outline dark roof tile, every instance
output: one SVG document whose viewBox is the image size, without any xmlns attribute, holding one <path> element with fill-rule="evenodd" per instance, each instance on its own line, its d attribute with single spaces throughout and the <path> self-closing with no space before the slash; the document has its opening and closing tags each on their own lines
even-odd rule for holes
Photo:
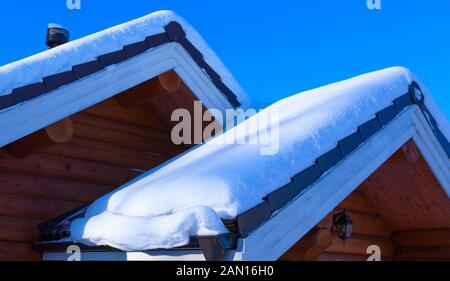
<svg viewBox="0 0 450 281">
<path fill-rule="evenodd" d="M 56 89 L 60 87 L 71 83 L 77 80 L 77 79 L 73 72 L 71 71 L 68 71 L 45 77 L 43 80 L 49 92 Z"/>
<path fill-rule="evenodd" d="M 270 207 L 272 211 L 278 210 L 282 208 L 288 203 L 301 193 L 301 189 L 296 185 L 292 182 L 290 182 L 290 183 L 275 191 L 270 194 L 265 198 L 268 202 Z"/>
<path fill-rule="evenodd" d="M 127 58 L 131 58 L 147 51 L 150 47 L 145 40 L 140 42 L 139 42 L 124 46 L 124 50 L 127 56 Z"/>
<path fill-rule="evenodd" d="M 408 106 L 413 104 L 410 94 L 409 93 L 404 95 L 403 95 L 393 101 L 394 104 L 397 109 L 398 112 L 400 112 Z"/>
<path fill-rule="evenodd" d="M 169 42 L 171 41 L 168 36 L 167 33 L 161 33 L 163 34 L 159 34 L 146 37 L 146 41 L 147 45 L 151 48 L 156 47 Z"/>
<path fill-rule="evenodd" d="M 377 132 L 381 129 L 381 125 L 378 119 L 379 118 L 374 118 L 363 124 L 364 125 L 359 126 L 359 131 L 361 135 L 363 141 L 365 141 L 367 140 Z"/>
<path fill-rule="evenodd" d="M 123 49 L 118 51 L 113 52 L 103 55 L 99 56 L 98 59 L 104 67 L 107 67 L 114 64 L 117 64 L 124 61 L 128 59 L 126 54 L 124 50 Z"/>
<path fill-rule="evenodd" d="M 247 237 L 251 231 L 255 229 L 265 221 L 270 218 L 272 212 L 269 205 L 267 201 L 251 209 L 238 216 L 237 221 L 239 228 L 239 232 L 242 237 Z"/>
<path fill-rule="evenodd" d="M 391 105 L 376 114 L 377 117 L 382 127 L 386 125 L 395 118 L 398 113 L 397 108 L 396 109 L 395 105 Z"/>
<path fill-rule="evenodd" d="M 359 131 L 358 131 L 338 142 L 338 145 L 343 156 L 344 157 L 348 156 L 348 155 L 356 149 L 363 141 Z"/>
<path fill-rule="evenodd" d="M 16 100 L 14 96 L 15 95 L 9 94 L 8 95 L 0 96 L 0 110 L 10 107 L 16 104 L 17 104 Z"/>
<path fill-rule="evenodd" d="M 81 78 L 97 72 L 105 68 L 104 67 L 98 60 L 93 60 L 95 61 L 92 61 L 77 65 L 72 68 L 72 70 L 76 78 L 80 79 Z"/>
<path fill-rule="evenodd" d="M 40 83 L 36 83 L 22 87 L 14 89 L 12 95 L 14 95 L 15 99 L 19 101 L 25 101 L 39 96 L 47 92 L 48 92 L 48 90 L 46 86 L 43 82 L 38 82 Z"/>
<path fill-rule="evenodd" d="M 296 186 L 302 191 L 304 190 L 317 181 L 321 176 L 322 175 L 319 167 L 317 163 L 315 163 L 315 164 L 311 166 L 300 172 L 300 173 L 293 177 L 293 181 Z"/>
<path fill-rule="evenodd" d="M 343 158 L 343 156 L 341 152 L 339 147 L 337 147 L 332 150 L 324 154 L 317 159 L 317 163 L 322 174 L 324 173 L 333 167 L 340 162 Z"/>
</svg>

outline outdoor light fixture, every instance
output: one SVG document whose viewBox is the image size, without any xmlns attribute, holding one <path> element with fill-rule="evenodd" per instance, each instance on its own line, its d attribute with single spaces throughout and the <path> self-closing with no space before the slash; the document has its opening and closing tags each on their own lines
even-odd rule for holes
<svg viewBox="0 0 450 281">
<path fill-rule="evenodd" d="M 337 234 L 339 238 L 341 238 L 344 242 L 350 238 L 352 233 L 353 223 L 351 217 L 347 214 L 345 208 L 344 211 L 333 215 L 333 223 L 332 228 L 331 230 L 335 229 Z"/>
</svg>

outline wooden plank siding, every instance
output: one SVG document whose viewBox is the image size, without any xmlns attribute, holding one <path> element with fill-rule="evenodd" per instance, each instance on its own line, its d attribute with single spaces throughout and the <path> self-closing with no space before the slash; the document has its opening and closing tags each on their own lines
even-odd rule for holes
<svg viewBox="0 0 450 281">
<path fill-rule="evenodd" d="M 37 228 L 39 224 L 92 201 L 180 153 L 185 152 L 185 148 L 176 146 L 171 142 L 169 122 L 156 116 L 151 106 L 145 105 L 123 109 L 113 97 L 70 117 L 74 127 L 73 139 L 65 143 L 53 145 L 22 159 L 13 157 L 4 149 L 0 149 L 0 260 L 41 260 L 41 254 L 32 250 L 32 243 L 39 240 L 39 233 Z M 195 97 L 189 92 L 189 97 L 185 97 L 183 106 L 192 108 Z M 154 104 L 158 107 L 164 107 L 164 104 Z"/>
<path fill-rule="evenodd" d="M 415 163 L 410 163 L 400 149 L 370 177 L 364 182 L 360 188 L 366 195 L 377 207 L 395 231 L 450 228 L 450 199 L 436 178 L 421 154 L 419 160 Z"/>
<path fill-rule="evenodd" d="M 366 252 L 369 245 L 376 245 L 381 248 L 382 260 L 450 260 L 450 200 L 436 178 L 421 154 L 411 159 L 404 149 L 399 149 L 332 212 L 339 212 L 345 209 L 353 221 L 353 233 L 351 238 L 345 243 L 334 234 L 332 245 L 323 252 L 317 259 L 330 261 L 367 260 L 368 256 Z M 284 255 L 281 260 L 301 260 L 301 255 L 297 252 L 300 244 L 305 242 L 303 238 Z M 329 213 L 315 228 L 330 228 L 332 224 L 332 213 Z M 411 140 L 405 145 L 409 148 L 417 149 Z"/>
</svg>

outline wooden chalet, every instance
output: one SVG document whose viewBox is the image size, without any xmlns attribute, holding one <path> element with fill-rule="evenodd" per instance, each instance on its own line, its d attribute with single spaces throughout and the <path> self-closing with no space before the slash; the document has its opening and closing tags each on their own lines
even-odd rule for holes
<svg viewBox="0 0 450 281">
<path fill-rule="evenodd" d="M 128 44 L 118 51 L 99 54 L 94 60 L 73 65 L 71 69 L 43 77 L 37 82 L 13 88 L 10 94 L 0 97 L 0 260 L 67 260 L 66 243 L 53 243 L 68 236 L 67 226 L 92 201 L 192 148 L 172 144 L 171 131 L 174 124 L 170 119 L 173 110 L 183 108 L 193 111 L 193 102 L 199 100 L 208 108 L 226 109 L 239 107 L 242 103 L 241 96 L 225 83 L 221 72 L 211 66 L 198 47 L 187 38 L 183 25 L 173 21 L 165 24 L 161 33 L 150 34 L 141 41 Z M 362 124 L 355 138 L 342 140 L 337 149 L 349 151 L 336 160 L 331 154 L 319 156 L 317 162 L 318 176 L 304 170 L 293 176 L 293 182 L 265 198 L 264 203 L 226 224 L 234 235 L 220 239 L 216 237 L 196 240 L 186 248 L 129 253 L 106 247 L 82 247 L 82 260 L 218 260 L 280 260 L 284 261 L 325 260 L 366 260 L 375 253 L 370 246 L 378 246 L 382 260 L 450 260 L 450 172 L 449 143 L 433 116 L 427 115 L 422 101 L 409 92 L 377 115 L 372 123 Z M 351 220 L 352 234 L 344 241 L 340 238 L 336 218 L 343 211 Z M 411 86 L 412 94 L 418 86 L 414 82 Z M 304 181 L 309 183 L 295 191 Z"/>
</svg>

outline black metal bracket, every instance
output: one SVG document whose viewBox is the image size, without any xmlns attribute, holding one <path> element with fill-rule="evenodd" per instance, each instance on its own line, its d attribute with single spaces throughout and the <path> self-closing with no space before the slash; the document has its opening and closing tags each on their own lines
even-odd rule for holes
<svg viewBox="0 0 450 281">
<path fill-rule="evenodd" d="M 226 234 L 215 236 L 201 236 L 197 237 L 198 242 L 199 246 L 203 253 L 206 261 L 223 261 L 227 250 L 231 250 L 236 248 L 237 242 L 235 234 L 230 232 Z"/>
<path fill-rule="evenodd" d="M 437 122 L 425 104 L 425 97 L 421 88 L 416 82 L 412 82 L 409 88 L 409 92 L 411 97 L 414 103 L 418 105 L 425 117 L 438 141 L 446 153 L 450 159 L 450 143 L 446 136 L 443 134 L 438 125 Z"/>
</svg>

